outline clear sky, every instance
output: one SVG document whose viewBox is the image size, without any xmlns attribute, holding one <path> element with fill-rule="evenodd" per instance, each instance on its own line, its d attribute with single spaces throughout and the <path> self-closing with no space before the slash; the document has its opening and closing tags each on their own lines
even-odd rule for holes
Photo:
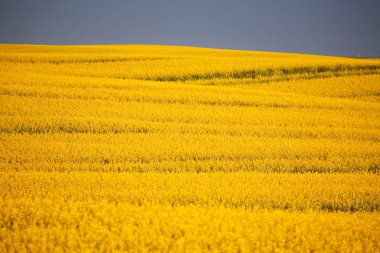
<svg viewBox="0 0 380 253">
<path fill-rule="evenodd" d="M 109 0 L 0 0 L 0 43 L 55 44 L 157 44 L 186 45 L 206 47 L 293 52 L 330 55 L 357 56 L 380 56 L 380 0 L 239 0 Z"/>
</svg>

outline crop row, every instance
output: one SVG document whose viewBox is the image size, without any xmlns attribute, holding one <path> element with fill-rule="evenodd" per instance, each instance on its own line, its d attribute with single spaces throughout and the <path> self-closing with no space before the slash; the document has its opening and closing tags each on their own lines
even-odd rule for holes
<svg viewBox="0 0 380 253">
<path fill-rule="evenodd" d="M 380 211 L 380 176 L 369 174 L 301 174 L 288 174 L 236 173 L 178 173 L 174 174 L 160 173 L 42 173 L 38 172 L 28 173 L 2 172 L 0 178 L 1 191 L 0 195 L 3 200 L 15 200 L 20 198 L 39 199 L 61 199 L 65 201 L 103 201 L 116 204 L 129 204 L 137 206 L 145 205 L 196 206 L 219 206 L 249 209 L 262 209 L 271 210 L 276 209 L 328 211 L 343 211 L 347 212 L 364 211 Z"/>
</svg>

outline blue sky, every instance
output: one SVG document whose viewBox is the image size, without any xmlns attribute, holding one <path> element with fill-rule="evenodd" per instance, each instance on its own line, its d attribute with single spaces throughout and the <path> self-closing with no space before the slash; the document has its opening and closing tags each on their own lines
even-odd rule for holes
<svg viewBox="0 0 380 253">
<path fill-rule="evenodd" d="M 235 0 L 179 0 L 175 1 L 161 0 L 103 0 L 60 0 L 0 0 L 0 43 L 53 44 L 159 44 L 184 45 L 219 48 L 225 48 L 306 53 L 315 54 L 351 56 L 380 56 L 380 0 L 289 0 L 285 1 L 265 0 L 253 1 Z"/>
</svg>

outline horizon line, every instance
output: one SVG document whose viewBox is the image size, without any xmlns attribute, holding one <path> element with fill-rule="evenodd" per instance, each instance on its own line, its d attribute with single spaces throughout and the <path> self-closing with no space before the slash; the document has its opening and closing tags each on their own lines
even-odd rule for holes
<svg viewBox="0 0 380 253">
<path fill-rule="evenodd" d="M 365 59 L 375 59 L 380 58 L 380 56 L 360 56 L 360 53 L 358 56 L 352 55 L 331 55 L 327 54 L 311 53 L 291 51 L 278 51 L 276 50 L 272 51 L 256 49 L 239 48 L 221 47 L 212 47 L 196 45 L 190 45 L 168 44 L 159 44 L 137 43 L 99 43 L 101 44 L 93 43 L 61 43 L 63 44 L 55 43 L 35 43 L 37 44 L 29 43 L 0 43 L 0 45 L 9 45 L 32 46 L 64 46 L 62 47 L 71 46 L 155 46 L 178 47 L 187 47 L 203 49 L 225 50 L 244 51 L 253 52 L 274 53 L 295 54 L 315 56 L 338 57 L 346 58 Z"/>
</svg>

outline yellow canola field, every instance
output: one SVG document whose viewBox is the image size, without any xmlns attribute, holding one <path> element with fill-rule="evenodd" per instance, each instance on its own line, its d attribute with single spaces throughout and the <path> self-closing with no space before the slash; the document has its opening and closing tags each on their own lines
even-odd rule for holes
<svg viewBox="0 0 380 253">
<path fill-rule="evenodd" d="M 66 46 L 0 45 L 0 252 L 152 252 L 198 252 L 202 251 L 227 252 L 379 252 L 380 197 L 380 61 L 376 59 L 360 59 L 336 57 L 168 46 Z"/>
</svg>

